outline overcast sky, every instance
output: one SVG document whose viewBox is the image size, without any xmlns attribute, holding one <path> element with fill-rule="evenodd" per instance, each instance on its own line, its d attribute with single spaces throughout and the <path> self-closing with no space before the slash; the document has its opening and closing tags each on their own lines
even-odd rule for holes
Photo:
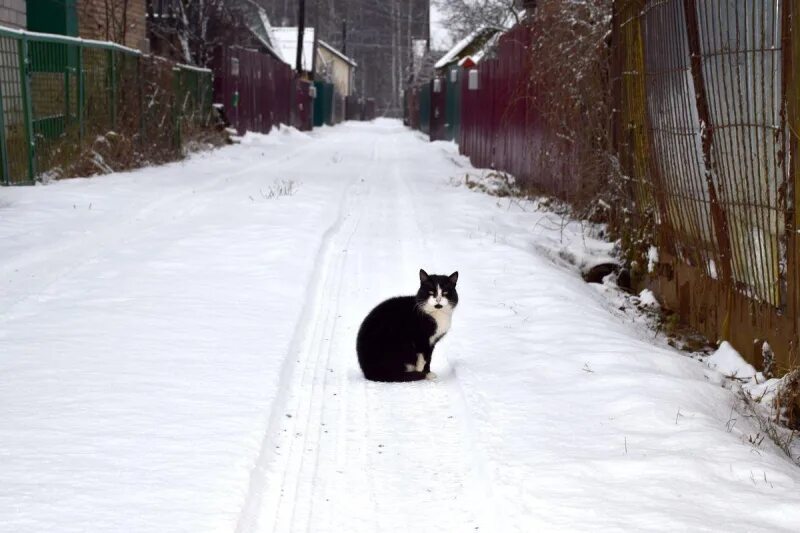
<svg viewBox="0 0 800 533">
<path fill-rule="evenodd" d="M 441 25 L 440 18 L 440 14 L 432 1 L 431 6 L 431 48 L 435 50 L 444 50 L 449 49 L 451 41 L 445 29 Z"/>
</svg>

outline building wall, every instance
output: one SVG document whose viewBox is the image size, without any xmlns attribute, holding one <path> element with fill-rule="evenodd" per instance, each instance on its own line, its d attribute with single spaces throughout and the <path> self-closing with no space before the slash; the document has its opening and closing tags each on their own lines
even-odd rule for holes
<svg viewBox="0 0 800 533">
<path fill-rule="evenodd" d="M 26 0 L 0 0 L 0 24 L 7 26 L 18 28 L 25 28 L 27 23 L 26 14 Z"/>
<path fill-rule="evenodd" d="M 78 27 L 79 35 L 83 38 L 115 42 L 144 51 L 149 51 L 149 45 L 146 36 L 146 0 L 77 0 Z"/>
<path fill-rule="evenodd" d="M 319 46 L 319 53 L 322 58 L 329 69 L 331 80 L 335 87 L 338 94 L 342 96 L 350 96 L 352 93 L 352 67 L 340 58 L 323 47 Z"/>
<path fill-rule="evenodd" d="M 18 131 L 18 126 L 23 120 L 22 112 L 20 83 L 18 74 L 19 70 L 19 59 L 15 43 L 10 39 L 2 39 L 0 50 L 0 90 L 2 90 L 2 103 L 5 114 L 6 136 L 8 137 Z M 24 29 L 27 25 L 26 0 L 0 0 L 0 24 L 11 27 Z M 15 139 L 20 136 L 14 135 Z"/>
</svg>

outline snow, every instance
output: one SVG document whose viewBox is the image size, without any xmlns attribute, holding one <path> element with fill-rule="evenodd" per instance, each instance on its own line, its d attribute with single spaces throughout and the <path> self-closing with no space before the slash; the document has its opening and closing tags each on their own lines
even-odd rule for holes
<svg viewBox="0 0 800 533">
<path fill-rule="evenodd" d="M 793 531 L 800 520 L 800 471 L 768 440 L 751 439 L 759 431 L 746 416 L 731 424 L 738 398 L 720 375 L 733 359 L 722 351 L 715 370 L 668 347 L 654 332 L 618 310 L 605 285 L 583 283 L 579 266 L 614 253 L 593 228 L 552 213 L 544 204 L 491 195 L 465 185 L 464 175 L 488 175 L 471 167 L 452 143 L 429 143 L 395 121 L 379 120 L 301 133 L 286 127 L 270 135 L 246 135 L 239 144 L 158 168 L 26 188 L 0 188 L 0 457 L 3 465 L 0 493 L 0 532 L 43 531 L 431 532 L 592 530 Z M 385 384 L 365 382 L 358 369 L 353 345 L 360 321 L 380 299 L 416 290 L 420 266 L 432 273 L 459 271 L 459 302 L 450 331 L 434 352 L 435 383 Z"/>
<path fill-rule="evenodd" d="M 641 304 L 647 307 L 658 309 L 660 305 L 655 295 L 651 290 L 647 289 L 643 289 L 639 295 L 639 300 Z"/>
<path fill-rule="evenodd" d="M 482 34 L 485 28 L 481 28 L 475 31 L 463 38 L 450 48 L 448 52 L 444 55 L 435 63 L 434 68 L 439 69 L 443 68 L 457 58 L 460 53 L 468 46 L 469 46 L 476 37 Z"/>
<path fill-rule="evenodd" d="M 651 245 L 648 250 L 647 256 L 648 260 L 648 272 L 650 273 L 654 272 L 657 265 L 659 261 L 659 256 L 658 251 L 656 247 Z"/>
<path fill-rule="evenodd" d="M 741 378 L 748 379 L 753 377 L 757 374 L 755 368 L 744 360 L 741 356 L 727 341 L 723 341 L 715 353 L 710 356 L 707 362 L 709 366 L 726 376 L 733 378 Z"/>
</svg>

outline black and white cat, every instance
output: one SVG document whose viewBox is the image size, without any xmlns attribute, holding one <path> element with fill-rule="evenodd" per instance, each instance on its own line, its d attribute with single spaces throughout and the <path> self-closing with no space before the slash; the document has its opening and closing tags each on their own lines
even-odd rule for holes
<svg viewBox="0 0 800 533">
<path fill-rule="evenodd" d="M 430 370 L 432 352 L 437 342 L 446 334 L 450 327 L 452 314 L 458 303 L 456 288 L 458 271 L 449 276 L 429 275 L 421 269 L 419 273 L 421 284 L 416 296 L 404 296 L 392 298 L 381 303 L 370 312 L 364 320 L 358 332 L 357 343 L 358 361 L 365 376 L 368 380 L 387 382 L 402 382 L 437 378 Z"/>
</svg>

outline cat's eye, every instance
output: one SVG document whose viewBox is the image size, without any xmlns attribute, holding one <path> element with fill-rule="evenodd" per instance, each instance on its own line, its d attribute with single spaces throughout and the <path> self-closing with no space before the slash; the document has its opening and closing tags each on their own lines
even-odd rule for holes
<svg viewBox="0 0 800 533">
<path fill-rule="evenodd" d="M 442 294 L 443 296 L 447 296 L 448 294 L 448 292 L 447 291 L 443 291 Z"/>
<path fill-rule="evenodd" d="M 428 291 L 429 296 L 430 295 L 432 295 L 435 293 L 432 291 Z"/>
</svg>

